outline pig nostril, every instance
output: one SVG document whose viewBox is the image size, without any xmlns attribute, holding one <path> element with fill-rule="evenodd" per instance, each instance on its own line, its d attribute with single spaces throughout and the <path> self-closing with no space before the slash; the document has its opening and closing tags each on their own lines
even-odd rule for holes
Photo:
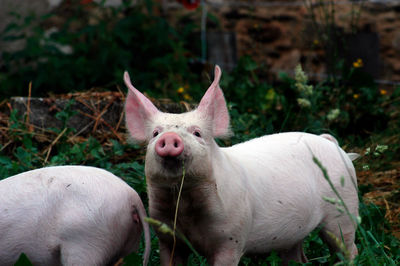
<svg viewBox="0 0 400 266">
<path fill-rule="evenodd" d="M 163 134 L 157 142 L 156 145 L 155 149 L 158 155 L 164 157 L 176 157 L 180 155 L 183 152 L 184 146 L 183 142 L 179 136 L 175 133 L 170 132 L 172 133 L 166 132 L 168 133 Z"/>
<path fill-rule="evenodd" d="M 157 142 L 159 143 L 158 146 L 162 148 L 164 148 L 166 144 L 166 142 L 161 140 L 162 141 Z"/>
</svg>

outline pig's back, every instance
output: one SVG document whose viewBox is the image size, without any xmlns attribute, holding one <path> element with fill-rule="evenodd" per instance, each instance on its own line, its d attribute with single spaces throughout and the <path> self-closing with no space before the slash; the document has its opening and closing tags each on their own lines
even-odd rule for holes
<svg viewBox="0 0 400 266">
<path fill-rule="evenodd" d="M 340 180 L 342 176 L 346 177 L 344 191 L 351 197 L 357 197 L 353 183 L 350 179 L 349 174 L 355 177 L 354 167 L 346 154 L 333 142 L 322 137 L 310 134 L 297 132 L 269 135 L 223 149 L 234 161 L 241 165 L 247 178 L 248 194 L 253 207 L 253 224 L 248 243 L 249 249 L 255 250 L 259 249 L 264 250 L 277 249 L 281 246 L 286 246 L 292 241 L 296 241 L 303 238 L 323 220 L 327 204 L 322 200 L 322 196 L 335 197 L 328 183 L 324 178 L 321 171 L 313 161 L 313 154 L 326 167 L 330 178 L 335 185 L 340 188 Z"/>
<path fill-rule="evenodd" d="M 260 179 L 261 182 L 265 182 L 265 175 L 269 176 L 268 180 L 272 180 L 278 177 L 281 181 L 286 176 L 291 182 L 295 178 L 299 178 L 303 181 L 310 180 L 307 176 L 311 174 L 317 174 L 318 178 L 313 177 L 312 180 L 319 181 L 325 181 L 325 179 L 321 180 L 319 174 L 321 171 L 313 160 L 314 155 L 328 171 L 328 174 L 334 182 L 338 174 L 342 174 L 351 175 L 355 176 L 353 164 L 345 152 L 332 141 L 316 135 L 299 132 L 289 132 L 263 136 L 228 148 L 224 148 L 224 153 L 228 155 L 233 160 L 238 162 L 246 171 L 250 171 L 248 179 Z"/>
<path fill-rule="evenodd" d="M 90 231 L 94 233 L 89 237 L 103 236 L 109 229 L 108 224 L 115 226 L 115 221 L 108 220 L 121 213 L 122 219 L 129 219 L 123 215 L 124 212 L 131 214 L 127 198 L 132 197 L 132 193 L 136 193 L 130 187 L 117 177 L 106 171 L 98 168 L 79 166 L 59 166 L 39 169 L 23 173 L 0 181 L 0 264 L 5 265 L 13 263 L 5 260 L 7 258 L 14 260 L 12 253 L 17 257 L 22 249 L 34 263 L 36 258 L 52 258 L 56 260 L 44 261 L 35 261 L 41 265 L 57 265 L 59 261 L 60 245 L 71 237 L 78 237 L 87 238 Z M 114 216 L 108 213 L 116 212 Z"/>
</svg>

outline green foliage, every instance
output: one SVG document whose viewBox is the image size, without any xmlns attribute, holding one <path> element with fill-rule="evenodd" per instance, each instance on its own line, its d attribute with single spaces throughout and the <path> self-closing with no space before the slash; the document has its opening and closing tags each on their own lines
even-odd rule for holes
<svg viewBox="0 0 400 266">
<path fill-rule="evenodd" d="M 25 18 L 15 15 L 17 21 L 11 24 L 0 35 L 1 40 L 11 41 L 22 39 L 26 40 L 26 47 L 15 53 L 4 53 L 0 77 L 0 91 L 3 97 L 25 93 L 29 81 L 33 81 L 33 95 L 43 95 L 49 92 L 59 93 L 74 90 L 85 90 L 98 85 L 111 89 L 121 82 L 123 70 L 129 70 L 137 88 L 157 98 L 168 97 L 174 100 L 198 100 L 208 85 L 190 70 L 190 58 L 186 57 L 189 44 L 187 37 L 197 25 L 188 23 L 176 30 L 162 18 L 151 13 L 153 2 L 147 1 L 134 7 L 107 8 L 98 6 L 99 17 L 93 19 L 87 11 L 79 8 L 73 9 L 64 26 L 49 35 L 43 30 L 43 25 L 54 13 L 40 18 L 32 16 Z M 329 132 L 348 143 L 364 145 L 367 137 L 371 138 L 370 152 L 361 159 L 363 164 L 379 170 L 383 162 L 376 159 L 399 160 L 400 143 L 393 143 L 385 152 L 377 143 L 385 143 L 376 137 L 376 133 L 395 135 L 400 133 L 399 114 L 400 100 L 400 87 L 394 88 L 391 94 L 377 86 L 372 78 L 356 67 L 348 68 L 341 67 L 342 77 L 333 79 L 327 79 L 319 83 L 311 83 L 300 67 L 296 68 L 294 77 L 281 73 L 279 81 L 270 84 L 263 80 L 263 66 L 259 66 L 248 56 L 240 58 L 238 65 L 233 71 L 222 76 L 221 85 L 228 103 L 232 129 L 235 134 L 228 140 L 217 140 L 222 145 L 229 145 L 267 134 L 285 131 L 305 131 L 315 133 Z M 75 113 L 70 102 L 65 108 L 55 115 L 63 124 L 62 129 L 47 129 L 43 132 L 32 130 L 26 122 L 26 118 L 18 116 L 14 110 L 10 113 L 7 143 L 0 144 L 0 179 L 25 171 L 51 165 L 90 165 L 106 169 L 121 177 L 145 199 L 146 185 L 144 174 L 143 154 L 140 147 L 111 138 L 101 142 L 95 135 L 79 141 L 72 139 L 77 130 L 66 127 L 68 121 Z M 360 215 L 363 223 L 356 236 L 359 254 L 354 264 L 367 265 L 395 265 L 400 263 L 400 241 L 390 234 L 390 226 L 384 217 L 385 212 L 377 206 L 360 202 Z M 304 247 L 310 262 L 306 265 L 323 264 L 333 265 L 338 259 L 346 262 L 340 254 L 332 254 L 319 236 L 319 229 L 315 229 L 305 241 Z M 275 251 L 268 256 L 243 257 L 240 265 L 280 265 L 281 261 Z M 157 241 L 153 234 L 150 265 L 159 265 L 159 253 Z M 124 259 L 126 265 L 139 265 L 144 247 L 140 246 L 140 255 L 133 254 Z M 189 265 L 208 265 L 203 257 L 192 254 L 189 258 Z M 17 30 L 24 30 L 33 25 L 33 35 L 17 34 Z M 63 53 L 59 45 L 70 46 L 74 53 Z M 360 187 L 361 192 L 367 192 L 371 187 Z M 399 193 L 394 193 L 393 197 L 399 197 Z"/>
<path fill-rule="evenodd" d="M 141 256 L 135 253 L 133 253 L 125 257 L 124 258 L 124 265 L 128 266 L 141 265 L 142 261 L 142 260 Z"/>
<path fill-rule="evenodd" d="M 255 64 L 253 60 L 248 57 L 241 58 L 237 67 L 232 73 L 225 73 L 222 78 L 221 86 L 229 103 L 228 105 L 235 134 L 226 144 L 236 143 L 266 134 L 288 131 L 304 131 L 319 134 L 329 132 L 340 139 L 363 138 L 386 129 L 391 117 L 397 114 L 394 109 L 388 112 L 385 102 L 392 101 L 398 98 L 397 93 L 400 93 L 400 88 L 394 89 L 395 93 L 389 96 L 385 89 L 379 89 L 372 79 L 367 77 L 360 69 L 352 68 L 349 74 L 344 77 L 342 81 L 336 84 L 327 80 L 323 82 L 311 85 L 300 66 L 296 67 L 296 74 L 293 78 L 284 73 L 280 73 L 280 81 L 273 85 L 260 80 L 261 68 Z"/>
<path fill-rule="evenodd" d="M 390 227 L 389 223 L 385 219 L 385 211 L 372 204 L 366 204 L 362 202 L 359 211 L 362 218 L 362 227 L 358 230 L 357 235 L 358 242 L 362 244 L 358 244 L 359 254 L 355 261 L 356 264 L 381 265 L 397 265 L 400 261 L 400 253 L 399 249 L 400 241 L 390 234 L 386 233 Z"/>
<path fill-rule="evenodd" d="M 50 153 L 49 160 L 45 160 L 48 149 L 48 142 L 44 144 L 40 140 L 38 132 L 30 131 L 29 127 L 16 112 L 11 112 L 10 116 L 8 133 L 11 144 L 0 147 L 0 174 L 4 177 L 32 169 L 50 165 L 73 164 L 91 165 L 104 168 L 123 178 L 145 198 L 146 186 L 144 178 L 144 169 L 140 154 L 138 146 L 131 144 L 124 144 L 115 139 L 108 139 L 104 144 L 93 136 L 79 142 L 74 142 L 69 139 L 76 132 L 72 129 L 62 135 L 57 142 L 53 145 Z M 363 223 L 357 234 L 357 239 L 359 255 L 354 263 L 358 264 L 395 265 L 399 263 L 400 257 L 400 241 L 390 234 L 390 226 L 384 218 L 384 211 L 374 205 L 361 203 L 360 208 L 360 215 Z M 232 103 L 228 106 L 231 112 L 233 129 L 236 135 L 231 142 L 238 142 L 259 135 L 264 134 L 260 126 L 272 117 L 267 118 L 260 115 L 265 107 L 264 103 L 253 102 L 252 108 L 258 109 L 260 113 L 241 113 L 243 106 Z M 340 258 L 340 254 L 331 254 L 326 245 L 319 236 L 317 229 L 306 239 L 304 245 L 306 253 L 311 262 L 306 265 L 312 265 L 316 263 L 333 264 Z M 275 252 L 268 256 L 248 257 L 243 257 L 240 265 L 280 265 L 280 260 Z M 375 145 L 366 156 L 372 156 L 370 159 L 383 157 L 392 148 Z M 150 265 L 159 265 L 159 259 L 157 239 L 153 236 L 151 258 Z M 68 105 L 55 116 L 65 124 L 74 113 Z M 134 254 L 125 259 L 125 265 L 136 265 L 140 260 L 145 247 L 141 246 L 139 254 Z M 206 260 L 202 257 L 192 254 L 189 259 L 189 265 L 207 265 Z M 62 129 L 53 129 L 46 131 L 54 139 L 62 133 Z M 255 87 L 259 92 L 263 94 L 263 89 Z M 241 97 L 253 97 L 253 95 L 245 95 Z M 279 94 L 279 90 L 276 90 L 276 98 Z M 280 99 L 287 99 L 282 94 Z M 271 104 L 269 111 L 274 110 Z M 293 105 L 298 104 L 293 99 Z"/>
<path fill-rule="evenodd" d="M 75 100 L 71 99 L 73 100 L 68 101 L 67 105 L 64 108 L 64 109 L 57 113 L 56 114 L 56 118 L 62 122 L 62 128 L 66 128 L 68 120 L 74 115 L 77 114 L 77 111 L 73 110 L 72 107 L 75 102 Z M 73 130 L 75 129 L 70 129 Z"/>
<path fill-rule="evenodd" d="M 2 56 L 3 63 L 1 68 L 0 87 L 2 97 L 20 95 L 25 95 L 28 82 L 33 81 L 32 96 L 38 96 L 45 95 L 50 92 L 59 93 L 65 93 L 71 91 L 85 90 L 94 86 L 101 86 L 116 89 L 112 85 L 121 83 L 123 71 L 128 70 L 133 76 L 135 83 L 139 85 L 142 90 L 149 90 L 153 93 L 165 93 L 166 88 L 177 88 L 193 76 L 188 75 L 188 61 L 184 56 L 184 41 L 181 37 L 163 18 L 153 15 L 143 3 L 130 7 L 126 5 L 116 8 L 98 6 L 92 7 L 98 11 L 90 13 L 78 4 L 69 6 L 70 15 L 62 26 L 56 31 L 45 31 L 43 26 L 58 14 L 50 14 L 40 17 L 32 15 L 26 18 L 15 14 L 15 21 L 8 26 L 0 35 L 1 40 L 11 42 L 17 40 L 24 40 L 26 44 L 21 50 L 12 53 L 4 52 Z M 21 33 L 26 31 L 31 28 L 32 34 Z"/>
<path fill-rule="evenodd" d="M 189 50 L 193 45 L 189 34 L 200 26 L 188 19 L 176 29 L 170 26 L 164 18 L 153 14 L 152 9 L 157 5 L 149 1 L 129 7 L 129 1 L 120 7 L 114 8 L 93 4 L 92 8 L 84 9 L 79 5 L 71 5 L 65 23 L 56 30 L 46 31 L 47 24 L 54 18 L 61 18 L 56 14 L 48 14 L 41 17 L 29 16 L 25 18 L 15 14 L 15 20 L 0 35 L 3 41 L 25 40 L 26 44 L 19 52 L 3 53 L 2 73 L 0 77 L 0 89 L 2 97 L 26 94 L 27 84 L 32 81 L 32 95 L 43 95 L 49 92 L 57 93 L 88 89 L 94 86 L 101 86 L 111 89 L 116 89 L 115 84 L 121 84 L 123 71 L 127 70 L 131 73 L 134 83 L 139 89 L 157 97 L 168 97 L 174 100 L 198 100 L 207 85 L 200 80 L 200 75 L 191 71 L 191 62 L 195 59 Z M 339 62 L 336 67 L 342 72 L 341 78 L 336 77 L 317 84 L 309 84 L 307 77 L 299 66 L 296 71 L 296 77 L 292 78 L 282 72 L 277 84 L 269 84 L 259 78 L 263 73 L 263 67 L 259 66 L 249 57 L 241 57 L 237 67 L 230 73 L 224 73 L 221 84 L 227 99 L 231 102 L 230 109 L 237 135 L 246 139 L 265 134 L 284 131 L 306 131 L 314 133 L 330 132 L 340 137 L 351 135 L 361 135 L 382 130 L 387 127 L 389 117 L 382 105 L 384 101 L 390 100 L 388 95 L 378 88 L 371 77 L 355 64 L 350 68 Z M 30 28 L 34 33 L 28 35 L 23 32 Z M 231 143 L 235 143 L 243 139 L 234 137 Z M 69 47 L 71 52 L 63 52 L 64 47 Z M 325 11 L 328 18 L 329 12 Z"/>
<path fill-rule="evenodd" d="M 107 143 L 100 143 L 99 140 L 91 136 L 81 142 L 74 143 L 70 141 L 71 134 L 76 130 L 69 129 L 70 134 L 66 133 L 62 135 L 55 144 L 49 146 L 40 141 L 40 133 L 29 130 L 21 117 L 17 115 L 16 111 L 12 111 L 10 115 L 9 137 L 12 144 L 1 148 L 0 157 L 0 176 L 5 177 L 44 166 L 61 165 L 90 165 L 106 169 L 123 178 L 127 183 L 133 187 L 140 193 L 144 193 L 146 185 L 144 179 L 144 169 L 143 162 L 129 158 L 121 159 L 125 155 L 136 151 L 138 147 L 132 144 L 122 144 L 118 141 L 114 139 L 109 139 Z M 57 113 L 55 116 L 65 124 L 75 112 L 69 110 L 71 105 L 67 105 L 64 110 Z M 51 134 L 55 138 L 60 134 L 61 130 L 57 129 L 49 129 L 47 134 Z M 51 156 L 49 160 L 46 160 L 48 151 Z"/>
<path fill-rule="evenodd" d="M 192 265 L 205 266 L 209 265 L 204 257 L 198 256 L 194 254 L 191 254 L 188 259 L 187 265 Z"/>
<path fill-rule="evenodd" d="M 33 265 L 28 258 L 24 253 L 22 253 L 17 261 L 14 265 L 15 266 L 31 266 Z"/>
</svg>

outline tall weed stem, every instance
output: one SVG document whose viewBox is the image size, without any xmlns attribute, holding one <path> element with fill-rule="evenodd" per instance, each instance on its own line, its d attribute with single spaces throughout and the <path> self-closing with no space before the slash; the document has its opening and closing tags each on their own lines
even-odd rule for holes
<svg viewBox="0 0 400 266">
<path fill-rule="evenodd" d="M 178 195 L 175 212 L 173 228 L 173 246 L 171 254 L 170 259 L 169 265 L 171 266 L 173 261 L 174 251 L 175 253 L 176 241 L 176 227 L 178 212 L 181 195 L 182 190 L 184 182 L 185 175 L 185 171 L 184 162 L 182 165 L 182 179 Z"/>
</svg>

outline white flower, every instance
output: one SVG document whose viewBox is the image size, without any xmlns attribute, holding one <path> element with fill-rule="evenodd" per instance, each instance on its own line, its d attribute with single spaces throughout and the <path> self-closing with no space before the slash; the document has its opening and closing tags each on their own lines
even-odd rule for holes
<svg viewBox="0 0 400 266">
<path fill-rule="evenodd" d="M 298 91 L 308 96 L 313 94 L 313 86 L 311 85 L 307 85 L 308 79 L 302 68 L 300 64 L 296 66 L 295 71 L 295 78 L 296 82 L 295 85 Z"/>
<path fill-rule="evenodd" d="M 298 99 L 297 100 L 298 103 L 301 107 L 308 108 L 311 106 L 311 103 L 308 99 L 300 98 Z"/>
<path fill-rule="evenodd" d="M 377 145 L 375 151 L 379 153 L 382 153 L 388 149 L 388 145 Z"/>
<path fill-rule="evenodd" d="M 308 79 L 303 70 L 302 69 L 302 68 L 300 64 L 296 66 L 295 71 L 295 80 L 299 83 L 301 83 L 306 84 L 308 80 Z"/>
<path fill-rule="evenodd" d="M 335 120 L 339 115 L 340 114 L 340 110 L 338 109 L 333 109 L 328 113 L 327 118 L 330 121 Z"/>
</svg>

